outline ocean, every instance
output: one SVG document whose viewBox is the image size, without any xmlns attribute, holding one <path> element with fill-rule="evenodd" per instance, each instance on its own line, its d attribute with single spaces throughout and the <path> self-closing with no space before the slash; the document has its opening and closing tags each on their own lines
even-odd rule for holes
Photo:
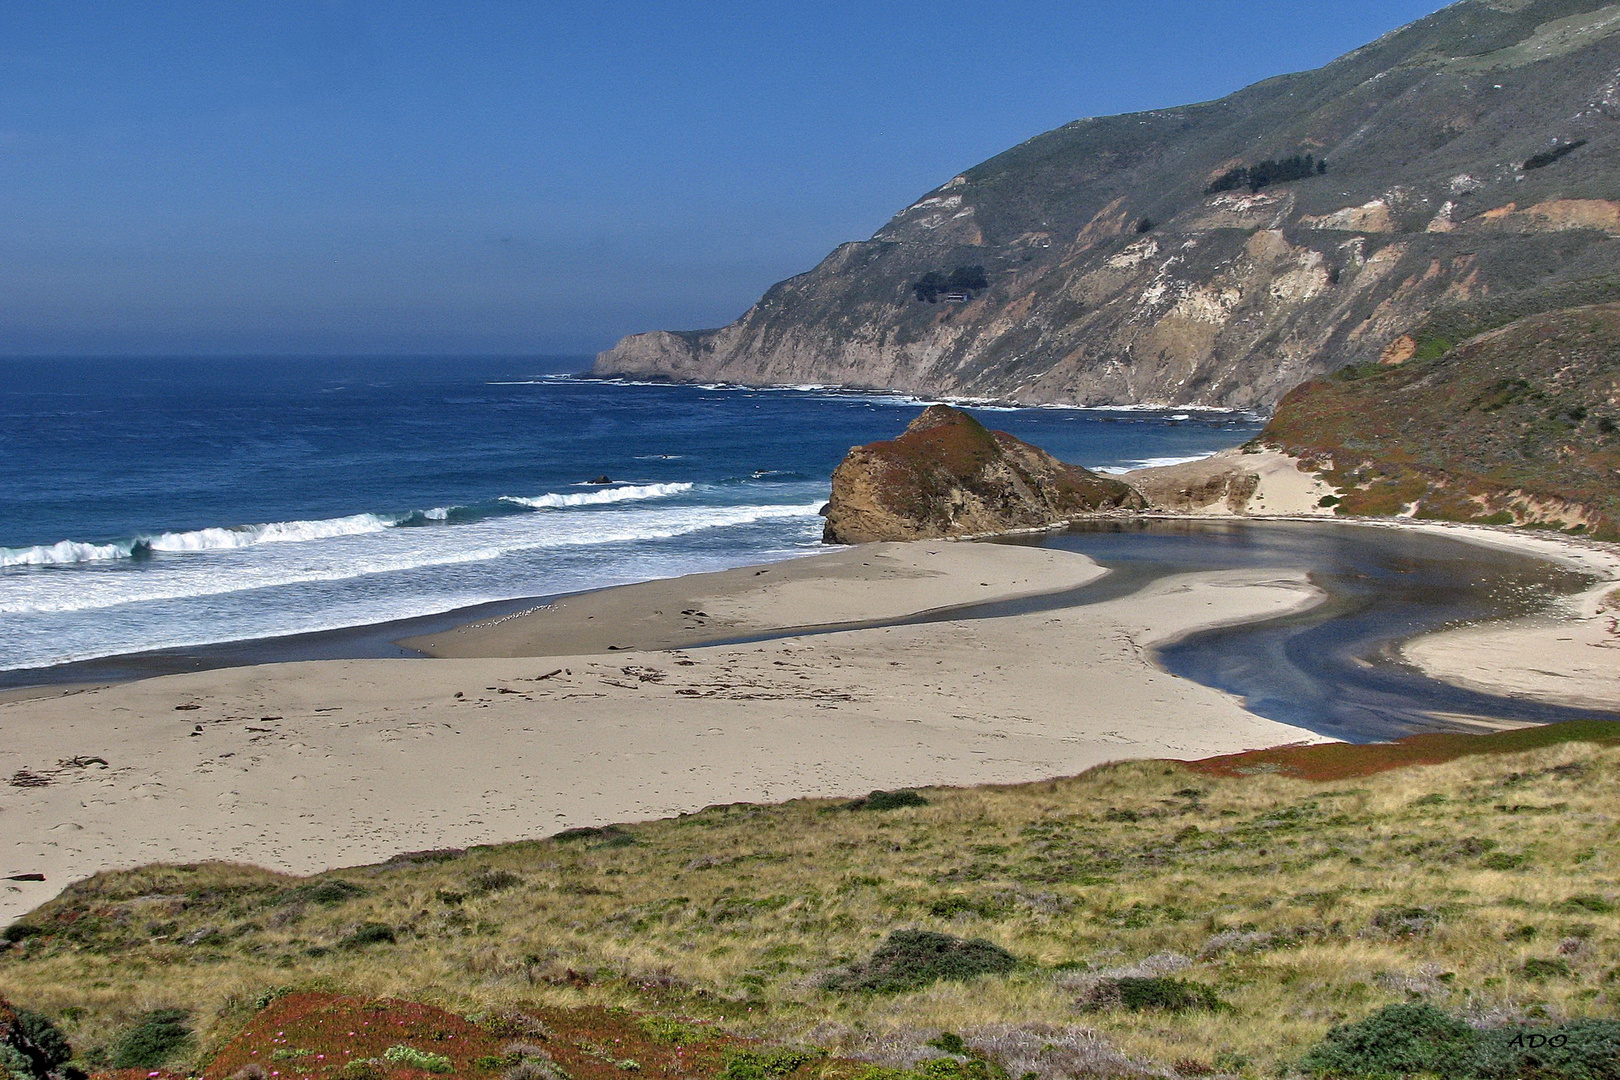
<svg viewBox="0 0 1620 1080">
<path fill-rule="evenodd" d="M 817 550 L 831 470 L 852 445 L 895 436 L 927 402 L 901 396 L 807 388 L 764 390 L 622 383 L 572 377 L 589 359 L 265 359 L 69 359 L 0 361 L 0 450 L 7 465 L 0 483 L 0 670 L 31 669 L 98 657 L 367 625 L 522 597 L 537 597 L 798 556 Z M 967 406 L 986 422 L 1080 465 L 1111 470 L 1196 458 L 1244 442 L 1260 429 L 1259 417 L 1219 412 Z"/>
</svg>

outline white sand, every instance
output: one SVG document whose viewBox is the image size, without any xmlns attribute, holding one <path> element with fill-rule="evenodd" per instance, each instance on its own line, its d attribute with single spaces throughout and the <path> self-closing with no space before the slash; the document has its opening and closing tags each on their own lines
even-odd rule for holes
<svg viewBox="0 0 1620 1080">
<path fill-rule="evenodd" d="M 1050 613 L 827 633 L 749 645 L 540 658 L 341 661 L 227 669 L 0 703 L 0 776 L 26 769 L 51 781 L 44 787 L 0 786 L 0 875 L 44 872 L 45 883 L 0 882 L 0 919 L 13 919 L 88 873 L 153 861 L 238 860 L 294 872 L 380 860 L 400 851 L 521 839 L 571 826 L 663 816 L 719 802 L 860 794 L 877 787 L 1022 781 L 1075 773 L 1103 761 L 1144 756 L 1194 758 L 1315 738 L 1246 712 L 1228 695 L 1166 674 L 1151 664 L 1148 648 L 1203 626 L 1275 614 L 1315 602 L 1318 593 L 1297 575 L 1246 571 L 1196 574 L 1167 580 L 1126 599 Z M 818 623 L 1028 592 L 1034 583 L 1078 584 L 1098 572 L 1083 555 L 1014 546 L 918 543 L 836 553 L 798 562 L 784 586 L 750 569 L 705 576 L 706 612 L 741 626 Z M 641 600 L 680 611 L 692 580 L 635 585 Z M 548 631 L 567 638 L 569 619 L 594 623 L 585 604 Z M 822 558 L 836 570 L 837 587 L 816 579 L 811 571 Z M 521 619 L 496 626 L 524 638 Z M 64 765 L 75 758 L 102 757 L 108 764 Z"/>
</svg>

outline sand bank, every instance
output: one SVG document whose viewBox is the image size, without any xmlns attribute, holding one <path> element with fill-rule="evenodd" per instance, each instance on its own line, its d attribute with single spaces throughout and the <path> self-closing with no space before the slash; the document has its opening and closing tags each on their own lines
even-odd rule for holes
<svg viewBox="0 0 1620 1080">
<path fill-rule="evenodd" d="M 1487 528 L 1416 523 L 1404 526 L 1432 531 L 1472 543 L 1497 546 L 1557 562 L 1593 576 L 1596 584 L 1583 592 L 1557 601 L 1549 612 L 1532 617 L 1457 628 L 1419 637 L 1403 646 L 1403 656 L 1431 676 L 1463 687 L 1579 707 L 1620 710 L 1620 552 L 1615 545 Z"/>
<path fill-rule="evenodd" d="M 1140 756 L 1202 757 L 1316 737 L 1247 713 L 1228 695 L 1160 672 L 1148 649 L 1197 628 L 1267 616 L 1313 603 L 1319 594 L 1297 574 L 1238 571 L 1169 577 L 1126 599 L 1038 614 L 842 631 L 744 645 L 581 653 L 597 643 L 633 645 L 685 630 L 683 609 L 707 612 L 703 634 L 874 618 L 1082 583 L 1099 572 L 1083 555 L 1008 545 L 920 543 L 841 551 L 790 564 L 634 586 L 492 625 L 486 648 L 553 643 L 551 657 L 332 661 L 239 668 L 178 675 L 0 704 L 0 813 L 0 877 L 42 872 L 45 882 L 0 881 L 0 919 L 15 918 L 73 880 L 100 870 L 160 860 L 233 859 L 296 872 L 383 859 L 400 851 L 520 839 L 570 826 L 664 816 L 718 802 L 852 795 L 885 786 L 1011 782 L 1075 773 L 1104 761 Z"/>
</svg>

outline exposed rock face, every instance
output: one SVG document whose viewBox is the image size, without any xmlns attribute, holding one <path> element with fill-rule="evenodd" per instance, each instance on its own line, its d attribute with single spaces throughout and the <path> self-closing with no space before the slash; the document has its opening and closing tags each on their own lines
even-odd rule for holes
<svg viewBox="0 0 1620 1080">
<path fill-rule="evenodd" d="M 842 245 L 811 271 L 778 284 L 738 321 L 719 330 L 633 335 L 596 359 L 597 374 L 758 385 L 819 383 L 1026 402 L 1199 404 L 1268 408 L 1295 384 L 1344 364 L 1372 360 L 1434 310 L 1483 296 L 1499 298 L 1578 279 L 1607 280 L 1608 299 L 1620 299 L 1620 215 L 1613 179 L 1620 157 L 1620 5 L 1598 0 L 1464 0 L 1314 71 L 1270 79 L 1216 102 L 1131 115 L 1075 121 L 968 170 L 901 212 L 870 240 Z M 1307 152 L 1328 162 L 1327 172 L 1262 188 L 1206 192 L 1228 170 Z M 912 290 L 925 274 L 982 265 L 988 285 L 925 302 Z M 1525 162 L 1582 140 L 1584 145 L 1533 170 Z"/>
<path fill-rule="evenodd" d="M 1258 441 L 1304 459 L 1338 489 L 1340 512 L 1361 515 L 1394 515 L 1552 527 L 1620 540 L 1620 303 L 1576 307 L 1524 317 L 1462 339 L 1457 346 L 1421 330 L 1411 356 L 1398 363 L 1371 364 L 1303 384 L 1285 398 Z"/>
<path fill-rule="evenodd" d="M 825 510 L 824 543 L 856 543 L 974 535 L 1059 524 L 1112 509 L 1142 510 L 1144 502 L 1130 486 L 1063 462 L 1009 434 L 989 431 L 964 411 L 937 404 L 913 421 L 898 439 L 853 448 L 832 474 L 832 496 Z"/>
</svg>

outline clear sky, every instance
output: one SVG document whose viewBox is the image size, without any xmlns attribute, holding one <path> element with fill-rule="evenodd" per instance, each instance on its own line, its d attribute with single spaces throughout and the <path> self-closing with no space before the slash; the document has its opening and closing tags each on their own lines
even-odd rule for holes
<svg viewBox="0 0 1620 1080">
<path fill-rule="evenodd" d="M 808 268 L 839 242 L 867 237 L 914 198 L 978 161 L 1073 118 L 1208 100 L 1270 75 L 1317 66 L 1441 5 L 1435 0 L 1172 0 L 937 2 L 446 0 L 9 0 L 0 7 L 0 354 L 586 353 L 638 329 L 713 327 L 734 318 L 773 281 Z"/>
</svg>

